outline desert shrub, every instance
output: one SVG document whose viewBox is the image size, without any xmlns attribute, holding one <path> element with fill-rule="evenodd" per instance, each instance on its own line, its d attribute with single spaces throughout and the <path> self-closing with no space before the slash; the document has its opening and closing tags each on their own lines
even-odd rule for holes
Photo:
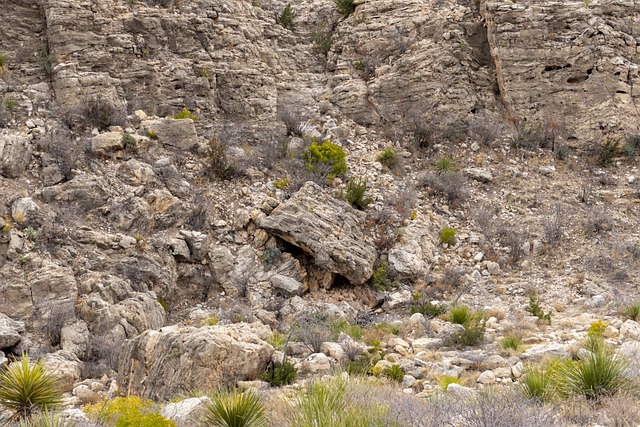
<svg viewBox="0 0 640 427">
<path fill-rule="evenodd" d="M 522 259 L 525 254 L 524 246 L 527 241 L 525 232 L 523 232 L 514 228 L 506 227 L 498 230 L 498 239 L 501 245 L 509 248 L 509 261 L 513 264 L 517 264 Z"/>
<path fill-rule="evenodd" d="M 586 227 L 588 232 L 599 234 L 606 231 L 610 231 L 613 227 L 613 220 L 609 211 L 603 208 L 597 207 L 590 210 L 587 217 Z"/>
<path fill-rule="evenodd" d="M 155 403 L 149 400 L 145 401 L 136 396 L 130 396 L 126 397 L 117 397 L 115 399 L 88 405 L 83 410 L 102 425 L 117 427 L 176 427 L 175 421 L 168 420 L 158 413 Z"/>
<path fill-rule="evenodd" d="M 421 184 L 426 187 L 429 187 L 435 193 L 446 197 L 449 202 L 453 204 L 460 203 L 467 197 L 467 193 L 464 187 L 464 178 L 460 172 L 451 172 L 439 174 L 437 173 L 427 172 L 423 175 Z"/>
<path fill-rule="evenodd" d="M 321 24 L 313 29 L 312 34 L 313 46 L 315 51 L 325 56 L 327 55 L 331 48 L 333 41 L 333 31 L 331 27 L 325 24 Z"/>
<path fill-rule="evenodd" d="M 616 139 L 608 139 L 602 145 L 598 146 L 596 150 L 597 158 L 597 162 L 598 166 L 603 167 L 607 167 L 613 165 L 614 158 L 618 155 L 620 147 L 620 141 Z"/>
<path fill-rule="evenodd" d="M 124 132 L 122 136 L 121 142 L 124 149 L 134 151 L 137 149 L 137 143 L 136 138 L 132 135 L 126 132 Z"/>
<path fill-rule="evenodd" d="M 402 382 L 402 381 L 404 377 L 404 373 L 400 365 L 396 364 L 392 364 L 392 365 L 388 367 L 383 371 L 383 375 L 392 380 L 398 382 Z"/>
<path fill-rule="evenodd" d="M 354 0 L 334 0 L 336 4 L 337 10 L 342 16 L 346 18 L 350 15 L 355 11 L 355 7 Z"/>
<path fill-rule="evenodd" d="M 434 164 L 434 166 L 436 171 L 439 175 L 455 171 L 456 168 L 454 162 L 448 157 L 444 157 L 440 159 Z"/>
<path fill-rule="evenodd" d="M 562 362 L 554 360 L 546 363 L 545 365 L 537 367 L 528 366 L 519 380 L 517 386 L 517 390 L 523 394 L 528 399 L 541 403 L 547 402 L 556 396 L 556 371 Z"/>
<path fill-rule="evenodd" d="M 622 308 L 622 313 L 624 318 L 626 319 L 630 319 L 636 321 L 640 320 L 640 301 L 639 301 Z"/>
<path fill-rule="evenodd" d="M 276 350 L 280 351 L 284 350 L 285 346 L 287 342 L 287 336 L 275 330 L 272 334 L 267 340 L 268 343 L 273 346 Z"/>
<path fill-rule="evenodd" d="M 564 364 L 560 374 L 560 383 L 564 390 L 572 394 L 583 396 L 588 400 L 597 400 L 603 397 L 612 396 L 618 393 L 632 388 L 633 383 L 627 371 L 629 363 L 618 355 L 612 350 L 603 345 L 600 349 L 589 353 L 580 360 Z"/>
<path fill-rule="evenodd" d="M 272 267 L 280 262 L 282 258 L 282 253 L 280 249 L 276 246 L 267 246 L 264 251 L 262 257 L 264 271 L 270 271 Z"/>
<path fill-rule="evenodd" d="M 398 157 L 395 150 L 391 147 L 386 147 L 383 151 L 378 154 L 377 159 L 380 163 L 384 165 L 390 169 L 392 169 L 397 166 L 398 162 Z"/>
<path fill-rule="evenodd" d="M 303 342 L 315 353 L 319 353 L 323 342 L 328 342 L 331 338 L 331 330 L 326 318 L 315 315 L 309 315 L 298 320 L 297 327 L 294 332 L 294 336 Z"/>
<path fill-rule="evenodd" d="M 4 105 L 7 110 L 12 111 L 18 106 L 18 103 L 17 102 L 13 97 L 9 96 L 10 97 L 6 97 L 4 101 Z"/>
<path fill-rule="evenodd" d="M 39 360 L 31 363 L 27 354 L 22 353 L 21 360 L 0 369 L 0 405 L 13 412 L 11 420 L 28 419 L 34 412 L 46 410 L 56 406 L 61 402 L 62 393 L 60 389 L 57 377 L 46 371 L 43 361 Z"/>
<path fill-rule="evenodd" d="M 208 164 L 209 173 L 221 180 L 228 180 L 235 176 L 237 172 L 236 167 L 229 161 L 226 153 L 227 145 L 225 141 L 214 136 L 209 141 L 206 153 Z"/>
<path fill-rule="evenodd" d="M 463 348 L 480 344 L 484 341 L 486 314 L 480 311 L 476 312 L 470 312 L 466 306 L 460 306 L 451 308 L 446 319 L 452 323 L 461 324 L 465 330 L 452 334 L 448 339 L 448 344 L 459 348 Z"/>
<path fill-rule="evenodd" d="M 413 294 L 410 308 L 410 314 L 420 313 L 429 318 L 434 318 L 440 316 L 446 312 L 446 308 L 444 305 L 440 305 L 434 304 L 430 302 L 426 295 L 421 292 L 416 292 L 418 293 Z"/>
<path fill-rule="evenodd" d="M 287 29 L 293 30 L 295 25 L 294 21 L 297 15 L 296 11 L 293 8 L 290 3 L 287 3 L 285 7 L 282 9 L 281 13 L 276 15 L 275 19 L 276 23 Z"/>
<path fill-rule="evenodd" d="M 176 119 L 190 119 L 195 122 L 197 119 L 195 115 L 188 109 L 184 108 L 173 117 Z"/>
<path fill-rule="evenodd" d="M 621 153 L 629 157 L 636 157 L 640 155 L 640 134 L 630 134 L 625 137 L 625 141 L 624 145 L 620 149 Z"/>
<path fill-rule="evenodd" d="M 480 114 L 472 119 L 468 126 L 467 132 L 471 136 L 473 140 L 477 141 L 480 145 L 489 147 L 499 136 L 502 130 L 500 125 L 495 122 L 491 117 L 486 114 Z"/>
<path fill-rule="evenodd" d="M 452 292 L 452 291 L 460 288 L 465 282 L 465 274 L 463 269 L 456 267 L 449 267 L 445 268 L 441 275 L 439 275 L 436 281 L 439 290 L 443 291 Z"/>
<path fill-rule="evenodd" d="M 344 150 L 339 146 L 328 141 L 324 141 L 322 144 L 312 143 L 303 154 L 303 159 L 308 170 L 313 172 L 318 171 L 324 166 L 330 167 L 331 174 L 334 176 L 338 176 L 347 172 L 348 168 L 345 160 L 346 154 Z"/>
<path fill-rule="evenodd" d="M 424 122 L 419 120 L 415 120 L 411 131 L 413 139 L 413 144 L 416 149 L 425 149 L 430 147 L 434 144 L 435 132 L 434 127 Z"/>
<path fill-rule="evenodd" d="M 235 388 L 232 392 L 221 393 L 211 396 L 211 400 L 205 403 L 204 412 L 202 416 L 202 422 L 203 426 L 212 427 L 267 427 L 267 420 L 264 405 L 261 401 L 259 396 L 252 390 L 242 392 Z"/>
<path fill-rule="evenodd" d="M 118 111 L 114 105 L 108 100 L 100 96 L 95 96 L 86 100 L 82 105 L 82 112 L 84 117 L 84 121 L 76 122 L 72 117 L 70 125 L 78 127 L 84 127 L 83 125 L 90 127 L 94 127 L 100 130 L 105 130 L 112 125 L 120 125 L 124 123 L 125 114 L 121 111 Z M 68 113 L 72 116 L 73 116 L 73 113 Z"/>
<path fill-rule="evenodd" d="M 439 238 L 439 239 L 441 243 L 451 245 L 449 246 L 455 245 L 456 241 L 456 238 L 457 230 L 453 228 L 445 227 L 444 227 L 440 233 Z"/>
<path fill-rule="evenodd" d="M 470 321 L 471 317 L 471 313 L 465 305 L 453 307 L 448 311 L 447 320 L 452 323 L 456 324 L 465 325 Z"/>
<path fill-rule="evenodd" d="M 297 370 L 293 364 L 285 356 L 283 362 L 272 361 L 268 366 L 262 376 L 262 380 L 268 382 L 273 387 L 278 387 L 291 384 L 294 382 Z"/>
<path fill-rule="evenodd" d="M 521 340 L 518 336 L 514 335 L 511 334 L 504 337 L 500 340 L 500 345 L 503 349 L 507 350 L 510 349 L 516 351 L 520 348 L 521 344 Z"/>
<path fill-rule="evenodd" d="M 379 292 L 386 291 L 393 289 L 396 285 L 395 281 L 392 276 L 387 261 L 380 259 L 377 264 L 377 265 L 374 269 L 371 279 L 371 284 L 374 289 Z"/>
<path fill-rule="evenodd" d="M 339 318 L 331 321 L 331 338 L 335 340 L 339 337 L 340 333 L 344 333 L 352 338 L 357 341 L 361 340 L 363 336 L 363 328 L 359 325 L 350 323 L 349 321 L 343 318 Z"/>
<path fill-rule="evenodd" d="M 385 322 L 381 322 L 374 325 L 373 329 L 376 331 L 381 332 L 385 334 L 395 335 L 399 335 L 401 331 L 401 327 L 397 324 Z"/>
<path fill-rule="evenodd" d="M 202 321 L 202 326 L 213 326 L 217 325 L 219 321 L 216 315 L 215 314 L 211 314 L 204 319 Z"/>
<path fill-rule="evenodd" d="M 374 365 L 374 361 L 373 361 L 371 356 L 367 354 L 362 354 L 357 357 L 349 361 L 347 364 L 346 370 L 349 375 L 358 375 L 363 376 L 368 374 L 370 370 Z"/>
<path fill-rule="evenodd" d="M 0 53 L 0 74 L 4 73 L 8 68 L 9 61 L 9 57 L 5 54 Z"/>
<path fill-rule="evenodd" d="M 525 310 L 532 315 L 538 317 L 539 320 L 548 323 L 550 326 L 551 322 L 551 312 L 546 313 L 543 311 L 538 294 L 534 289 L 529 294 L 529 302 Z"/>
<path fill-rule="evenodd" d="M 546 216 L 545 216 L 543 224 L 544 235 L 547 241 L 551 244 L 555 244 L 559 243 L 562 239 L 565 226 L 565 214 L 563 210 L 560 206 L 556 206 L 552 213 Z"/>
<path fill-rule="evenodd" d="M 303 108 L 299 105 L 291 104 L 286 104 L 279 103 L 277 106 L 277 116 L 285 125 L 288 136 L 302 136 L 302 125 L 308 119 L 303 112 Z"/>
<path fill-rule="evenodd" d="M 525 124 L 521 124 L 517 126 L 515 134 L 512 135 L 511 140 L 511 146 L 518 149 L 529 151 L 533 151 L 540 147 L 543 139 L 540 126 L 528 126 Z"/>
<path fill-rule="evenodd" d="M 556 144 L 553 151 L 554 153 L 555 158 L 559 160 L 564 160 L 570 155 L 572 150 L 566 145 L 564 144 Z"/>
<path fill-rule="evenodd" d="M 368 206 L 373 200 L 371 197 L 366 195 L 367 183 L 366 179 L 354 178 L 349 180 L 346 191 L 342 195 L 345 200 L 351 205 L 355 208 L 359 210 L 365 210 Z"/>
<path fill-rule="evenodd" d="M 60 344 L 61 335 L 61 331 L 64 326 L 75 319 L 75 307 L 73 303 L 57 303 L 52 305 L 44 328 L 46 336 L 47 336 L 52 346 L 56 346 Z"/>
<path fill-rule="evenodd" d="M 446 391 L 449 385 L 452 384 L 460 384 L 460 380 L 459 377 L 452 375 L 443 375 L 439 377 L 438 378 L 438 384 L 440 388 L 444 391 Z"/>
<path fill-rule="evenodd" d="M 56 55 L 47 51 L 44 51 L 40 53 L 39 59 L 40 67 L 45 73 L 48 77 L 52 77 L 55 63 L 57 60 Z"/>
</svg>

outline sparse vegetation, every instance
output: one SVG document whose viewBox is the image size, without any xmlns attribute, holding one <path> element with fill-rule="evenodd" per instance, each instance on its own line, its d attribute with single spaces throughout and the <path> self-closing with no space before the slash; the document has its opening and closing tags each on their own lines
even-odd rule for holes
<svg viewBox="0 0 640 427">
<path fill-rule="evenodd" d="M 447 244 L 451 246 L 455 245 L 456 241 L 456 238 L 457 230 L 453 228 L 445 227 L 444 227 L 440 233 L 439 238 L 440 242 L 444 244 Z"/>
<path fill-rule="evenodd" d="M 446 306 L 439 304 L 433 304 L 427 297 L 423 292 L 418 292 L 412 295 L 412 300 L 410 310 L 410 314 L 419 313 L 423 314 L 426 318 L 434 318 L 440 316 L 446 312 Z"/>
<path fill-rule="evenodd" d="M 277 361 L 271 362 L 262 376 L 262 380 L 268 382 L 273 387 L 280 387 L 284 385 L 288 385 L 294 382 L 297 370 L 293 364 L 285 357 L 282 363 Z"/>
<path fill-rule="evenodd" d="M 293 8 L 289 2 L 283 9 L 280 14 L 276 15 L 275 19 L 277 24 L 281 25 L 284 28 L 291 30 L 293 30 L 295 25 L 294 21 L 297 15 L 296 11 Z"/>
<path fill-rule="evenodd" d="M 373 200 L 372 198 L 366 195 L 367 183 L 366 179 L 354 178 L 349 180 L 346 191 L 343 196 L 344 199 L 355 208 L 359 210 L 365 210 Z"/>
<path fill-rule="evenodd" d="M 521 344 L 521 339 L 517 336 L 512 334 L 504 337 L 500 340 L 500 345 L 503 349 L 507 350 L 510 349 L 516 351 L 520 348 Z"/>
<path fill-rule="evenodd" d="M 446 319 L 452 323 L 463 325 L 464 330 L 451 335 L 448 340 L 450 345 L 461 348 L 478 345 L 484 341 L 486 314 L 480 311 L 472 312 L 465 306 L 458 306 L 450 309 Z"/>
<path fill-rule="evenodd" d="M 342 16 L 346 18 L 354 12 L 355 12 L 355 7 L 354 0 L 334 0 L 336 4 L 337 8 L 337 10 Z"/>
<path fill-rule="evenodd" d="M 379 260 L 371 278 L 371 284 L 374 289 L 379 292 L 386 291 L 390 290 L 396 286 L 395 282 L 391 276 L 388 263 L 384 260 Z"/>
<path fill-rule="evenodd" d="M 184 107 L 181 111 L 174 116 L 175 119 L 190 119 L 196 123 L 197 119 L 195 115 L 188 109 Z"/>
<path fill-rule="evenodd" d="M 598 146 L 597 153 L 597 162 L 598 166 L 603 167 L 608 167 L 613 165 L 614 159 L 619 153 L 620 145 L 620 141 L 616 139 L 608 139 L 602 145 Z"/>
<path fill-rule="evenodd" d="M 235 390 L 225 393 L 219 393 L 210 397 L 210 401 L 206 402 L 202 421 L 203 425 L 209 427 L 267 427 L 267 421 L 264 406 L 259 396 L 252 390 L 243 391 Z"/>
<path fill-rule="evenodd" d="M 137 148 L 137 142 L 136 138 L 132 135 L 126 132 L 124 132 L 121 140 L 123 148 L 127 150 L 135 151 Z"/>
<path fill-rule="evenodd" d="M 464 187 L 464 178 L 461 173 L 455 172 L 441 173 L 441 174 L 430 172 L 428 172 L 423 175 L 422 185 L 431 189 L 436 194 L 444 196 L 451 204 L 459 204 L 467 198 L 467 192 Z"/>
<path fill-rule="evenodd" d="M 626 319 L 630 319 L 635 321 L 639 321 L 640 319 L 640 301 L 639 301 L 622 308 L 622 313 L 624 318 Z"/>
<path fill-rule="evenodd" d="M 532 315 L 538 317 L 539 320 L 545 322 L 550 325 L 551 323 L 551 313 L 549 312 L 545 313 L 542 308 L 540 304 L 540 300 L 538 295 L 536 291 L 532 290 L 529 295 L 529 303 L 525 310 Z"/>
<path fill-rule="evenodd" d="M 396 167 L 398 163 L 398 157 L 395 150 L 391 147 L 386 147 L 383 151 L 378 154 L 377 159 L 380 163 L 384 165 L 390 169 L 392 169 Z"/>
<path fill-rule="evenodd" d="M 312 32 L 312 37 L 314 49 L 319 53 L 326 57 L 331 48 L 333 41 L 333 31 L 331 27 L 324 24 L 319 24 Z"/>
<path fill-rule="evenodd" d="M 340 334 L 340 333 L 344 333 L 352 338 L 357 341 L 361 340 L 364 333 L 362 327 L 359 325 L 350 323 L 349 321 L 343 318 L 332 320 L 331 325 L 332 339 L 337 340 Z"/>
<path fill-rule="evenodd" d="M 118 397 L 112 400 L 104 401 L 89 405 L 84 408 L 85 412 L 102 425 L 117 427 L 176 427 L 175 422 L 168 420 L 158 413 L 158 409 L 153 401 L 144 401 L 136 396 L 129 396 L 127 397 Z"/>
<path fill-rule="evenodd" d="M 277 188 L 281 190 L 284 190 L 289 184 L 289 179 L 285 178 L 282 179 L 277 181 L 273 181 L 273 185 Z"/>
<path fill-rule="evenodd" d="M 448 157 L 443 157 L 436 162 L 434 166 L 436 170 L 436 172 L 440 175 L 447 173 L 449 173 L 455 171 L 455 165 L 453 161 Z"/>
<path fill-rule="evenodd" d="M 58 60 L 54 54 L 47 51 L 43 51 L 40 55 L 39 60 L 41 69 L 43 70 L 48 77 L 52 77 L 55 63 Z"/>
<path fill-rule="evenodd" d="M 202 325 L 205 326 L 213 326 L 217 325 L 219 320 L 215 314 L 211 314 L 202 321 Z"/>
<path fill-rule="evenodd" d="M 440 388 L 444 391 L 446 391 L 449 385 L 452 384 L 460 384 L 460 380 L 459 377 L 452 375 L 443 375 L 438 378 L 438 384 Z"/>
<path fill-rule="evenodd" d="M 9 96 L 10 97 L 6 97 L 4 101 L 4 105 L 7 110 L 12 111 L 18 106 L 18 104 L 13 97 Z"/>
<path fill-rule="evenodd" d="M 411 131 L 413 138 L 413 144 L 416 149 L 425 149 L 429 148 L 433 145 L 434 141 L 434 131 L 433 127 L 419 120 L 416 120 L 413 125 L 412 131 Z"/>
<path fill-rule="evenodd" d="M 315 142 L 312 143 L 303 154 L 303 159 L 308 170 L 312 172 L 320 172 L 324 165 L 330 169 L 330 176 L 336 177 L 347 172 L 348 168 L 345 160 L 346 154 L 344 150 L 339 146 L 328 141 L 324 141 L 321 145 Z"/>
<path fill-rule="evenodd" d="M 13 412 L 11 419 L 13 421 L 30 418 L 35 412 L 55 408 L 61 401 L 62 395 L 57 378 L 46 370 L 43 361 L 39 360 L 31 363 L 28 355 L 23 353 L 20 360 L 0 369 L 0 405 Z"/>
<path fill-rule="evenodd" d="M 0 53 L 0 74 L 1 74 L 7 71 L 9 62 L 9 57 L 5 54 Z"/>
<path fill-rule="evenodd" d="M 382 374 L 392 380 L 401 383 L 404 377 L 404 373 L 400 365 L 396 364 L 394 364 L 384 370 Z"/>
<path fill-rule="evenodd" d="M 237 173 L 235 166 L 228 160 L 226 152 L 227 146 L 223 140 L 213 136 L 210 140 L 207 149 L 207 156 L 209 171 L 212 175 L 222 180 L 229 180 Z"/>
</svg>

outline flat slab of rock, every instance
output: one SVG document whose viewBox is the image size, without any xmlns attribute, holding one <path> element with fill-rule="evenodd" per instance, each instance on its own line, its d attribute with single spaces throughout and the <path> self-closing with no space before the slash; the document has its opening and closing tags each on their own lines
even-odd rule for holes
<svg viewBox="0 0 640 427">
<path fill-rule="evenodd" d="M 0 314 L 0 349 L 4 349 L 13 346 L 21 340 L 21 334 L 26 329 L 23 322 L 16 321 L 1 313 Z"/>
<path fill-rule="evenodd" d="M 192 148 L 198 142 L 198 138 L 194 124 L 191 119 L 183 119 L 163 118 L 165 119 L 147 120 L 141 122 L 141 127 L 145 132 L 154 134 L 161 143 L 174 147 L 185 150 Z"/>
<path fill-rule="evenodd" d="M 265 341 L 271 336 L 271 329 L 267 326 L 257 323 L 249 324 L 241 323 L 229 325 L 220 325 L 198 328 L 181 328 L 176 326 L 163 328 L 159 331 L 151 330 L 146 331 L 132 340 L 126 341 L 119 360 L 118 382 L 126 393 L 140 396 L 145 399 L 168 400 L 184 390 L 206 389 L 214 389 L 222 387 L 234 387 L 239 380 L 251 380 L 259 378 L 270 361 L 275 349 Z"/>
<path fill-rule="evenodd" d="M 276 207 L 270 215 L 259 220 L 258 225 L 264 229 L 301 248 L 313 257 L 317 266 L 324 270 L 342 275 L 354 284 L 362 284 L 371 277 L 376 256 L 375 248 L 364 236 L 366 214 L 356 210 L 344 202 L 333 197 L 313 182 L 308 182 L 288 200 Z"/>
</svg>

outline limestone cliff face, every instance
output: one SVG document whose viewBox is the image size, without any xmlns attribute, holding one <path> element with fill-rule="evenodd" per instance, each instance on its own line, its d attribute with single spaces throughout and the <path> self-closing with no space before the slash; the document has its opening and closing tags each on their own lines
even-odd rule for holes
<svg viewBox="0 0 640 427">
<path fill-rule="evenodd" d="M 0 88 L 3 94 L 16 91 L 15 83 L 31 85 L 16 93 L 37 109 L 49 95 L 39 82 L 48 81 L 59 106 L 73 106 L 99 95 L 130 112 L 137 108 L 166 113 L 186 106 L 218 124 L 223 121 L 272 123 L 279 103 L 315 108 L 320 101 L 328 101 L 343 114 L 364 125 L 395 125 L 400 129 L 419 116 L 446 122 L 465 120 L 482 110 L 504 109 L 511 118 L 535 122 L 561 117 L 572 138 L 581 139 L 592 132 L 614 132 L 638 127 L 640 7 L 636 1 L 569 1 L 491 1 L 467 2 L 367 0 L 358 4 L 355 13 L 343 20 L 335 11 L 332 0 L 303 1 L 295 5 L 298 15 L 294 32 L 275 24 L 274 16 L 284 5 L 274 0 L 261 2 L 205 0 L 130 1 L 12 0 L 0 12 L 3 22 L 13 23 L 0 33 L 0 50 L 11 56 L 10 72 Z M 326 58 L 314 48 L 315 33 L 333 37 Z M 55 56 L 50 80 L 40 69 L 43 51 Z"/>
</svg>

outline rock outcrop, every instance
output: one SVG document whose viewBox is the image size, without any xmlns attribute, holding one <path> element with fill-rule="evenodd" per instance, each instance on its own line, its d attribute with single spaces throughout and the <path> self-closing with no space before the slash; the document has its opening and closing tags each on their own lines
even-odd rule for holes
<svg viewBox="0 0 640 427">
<path fill-rule="evenodd" d="M 229 325 L 194 328 L 169 327 L 158 331 L 150 330 L 125 343 L 123 351 L 120 356 L 118 382 L 126 393 L 154 399 L 169 399 L 179 393 L 195 389 L 213 389 L 221 387 L 234 387 L 239 380 L 252 380 L 259 377 L 271 359 L 274 350 L 266 341 L 272 332 L 269 327 L 258 323 L 250 324 L 241 323 Z"/>
<path fill-rule="evenodd" d="M 258 225 L 288 242 L 301 248 L 312 256 L 317 267 L 323 270 L 341 275 L 355 284 L 362 284 L 371 277 L 376 254 L 374 246 L 369 242 L 364 233 L 365 214 L 354 209 L 343 201 L 334 198 L 316 184 L 308 182 L 288 200 L 273 210 L 269 216 L 260 219 Z"/>
</svg>

